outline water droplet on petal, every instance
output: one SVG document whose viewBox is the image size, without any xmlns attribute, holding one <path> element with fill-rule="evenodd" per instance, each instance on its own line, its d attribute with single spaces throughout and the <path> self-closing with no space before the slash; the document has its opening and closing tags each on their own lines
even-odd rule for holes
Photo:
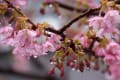
<svg viewBox="0 0 120 80">
<path fill-rule="evenodd" d="M 53 62 L 50 62 L 50 64 L 53 64 Z"/>
<path fill-rule="evenodd" d="M 80 72 L 80 70 L 78 69 L 75 71 Z"/>
<path fill-rule="evenodd" d="M 72 68 L 73 71 L 75 71 L 75 68 Z"/>
<path fill-rule="evenodd" d="M 52 8 L 53 6 L 54 5 L 50 4 L 49 7 Z"/>
<path fill-rule="evenodd" d="M 37 58 L 37 56 L 34 56 L 34 58 Z"/>
</svg>

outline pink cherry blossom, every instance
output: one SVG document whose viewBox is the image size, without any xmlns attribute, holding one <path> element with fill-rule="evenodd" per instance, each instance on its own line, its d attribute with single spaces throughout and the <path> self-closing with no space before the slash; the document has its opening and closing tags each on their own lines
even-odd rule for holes
<svg viewBox="0 0 120 80">
<path fill-rule="evenodd" d="M 89 26 L 93 28 L 96 32 L 96 34 L 101 35 L 103 35 L 107 33 L 108 32 L 112 32 L 112 28 L 110 26 L 109 28 L 107 24 L 106 23 L 106 22 L 103 17 L 96 16 L 96 17 L 91 18 L 87 21 L 89 21 Z"/>
<path fill-rule="evenodd" d="M 34 39 L 36 35 L 35 31 L 30 30 L 26 29 L 22 29 L 24 30 L 17 31 L 19 32 L 15 34 L 14 39 L 14 45 L 13 46 L 15 47 L 13 51 L 14 54 L 19 54 L 25 56 L 30 56 L 36 52 L 33 45 L 34 43 Z"/>
<path fill-rule="evenodd" d="M 100 37 L 104 37 L 103 36 L 107 38 L 108 40 L 112 39 L 113 33 L 120 34 L 120 30 L 119 32 L 118 27 L 120 24 L 120 16 L 118 11 L 116 10 L 111 10 L 107 11 L 104 17 L 97 16 L 93 17 L 88 20 L 89 22 L 89 26 L 93 28 L 96 32 L 96 36 Z"/>
<path fill-rule="evenodd" d="M 110 73 L 109 78 L 108 80 L 120 80 L 120 71 L 119 67 L 120 69 L 120 64 L 113 64 L 115 65 L 110 65 L 109 68 Z"/>
<path fill-rule="evenodd" d="M 18 6 L 25 6 L 28 2 L 28 0 L 11 0 L 12 3 Z"/>
<path fill-rule="evenodd" d="M 45 2 L 50 3 L 54 1 L 55 0 L 44 0 Z"/>
<path fill-rule="evenodd" d="M 105 54 L 104 61 L 106 65 L 111 65 L 119 61 L 115 58 L 116 57 L 109 54 L 107 54 L 106 56 Z"/>
<path fill-rule="evenodd" d="M 56 49 L 60 46 L 60 42 L 61 38 L 60 36 L 52 33 L 50 33 L 50 38 L 49 36 L 48 40 Z"/>
<path fill-rule="evenodd" d="M 0 28 L 0 35 L 2 39 L 5 39 L 11 36 L 13 32 L 13 28 L 9 26 L 5 26 L 5 27 Z"/>
<path fill-rule="evenodd" d="M 109 27 L 117 27 L 120 23 L 120 18 L 119 11 L 115 10 L 109 10 L 108 12 L 107 10 L 106 16 L 105 14 L 104 19 L 106 23 L 108 26 Z"/>
<path fill-rule="evenodd" d="M 103 17 L 97 16 L 92 18 L 91 18 L 87 21 L 89 21 L 89 26 L 93 28 L 93 30 L 97 31 L 96 32 L 96 36 L 101 38 L 102 37 L 106 35 L 107 34 L 108 34 L 108 31 L 105 30 L 109 30 L 107 28 L 107 26 L 105 22 Z M 107 36 L 108 36 L 109 35 L 107 35 Z"/>
<path fill-rule="evenodd" d="M 54 34 L 50 34 L 52 35 L 49 37 L 47 37 L 43 39 L 42 35 L 39 35 L 37 31 L 35 31 L 27 29 L 23 29 L 18 31 L 19 32 L 13 31 L 13 28 L 11 27 L 3 27 L 1 28 L 0 29 L 0 33 L 1 39 L 0 43 L 3 43 L 11 46 L 14 47 L 13 52 L 13 54 L 18 55 L 19 53 L 19 55 L 27 57 L 34 56 L 46 55 L 49 51 L 53 52 L 57 49 L 61 38 L 59 38 L 61 37 Z"/>
<path fill-rule="evenodd" d="M 2 45 L 7 44 L 5 45 L 12 46 L 13 44 L 13 28 L 10 26 L 7 26 L 0 28 L 0 44 Z"/>
<path fill-rule="evenodd" d="M 111 43 L 110 41 L 106 48 L 106 53 L 104 58 L 104 62 L 108 65 L 116 64 L 120 63 L 120 45 L 117 43 L 112 41 Z"/>
<path fill-rule="evenodd" d="M 30 63 L 28 59 L 26 57 L 18 55 L 14 55 L 13 57 L 12 68 L 17 71 L 21 72 L 25 72 L 30 70 Z"/>
<path fill-rule="evenodd" d="M 114 32 L 118 33 L 120 31 L 116 28 L 118 28 L 120 24 L 120 16 L 118 11 L 116 10 L 111 10 L 107 11 L 107 12 L 105 16 L 104 15 L 104 20 L 107 26 L 108 27 L 104 30 L 108 31 L 112 32 L 110 33 Z"/>
<path fill-rule="evenodd" d="M 109 42 L 109 43 L 106 48 L 107 52 L 111 54 L 120 54 L 118 51 L 119 51 L 120 47 L 120 45 L 117 43 L 113 41 Z"/>
<path fill-rule="evenodd" d="M 102 47 L 102 45 L 101 47 L 99 43 L 95 43 L 93 49 L 93 50 L 97 56 L 105 56 L 106 52 L 105 48 Z"/>
<path fill-rule="evenodd" d="M 89 21 L 89 26 L 94 28 L 94 29 L 104 28 L 104 25 L 105 23 L 104 23 L 104 18 L 103 17 L 96 16 L 96 17 L 91 18 L 88 20 Z M 103 23 L 104 23 L 104 24 Z"/>
<path fill-rule="evenodd" d="M 17 32 L 18 33 L 14 35 L 14 43 L 15 45 L 13 46 L 18 47 L 29 46 L 33 44 L 34 44 L 34 40 L 37 34 L 35 31 L 26 29 L 22 29 L 24 30 L 20 30 Z"/>
<path fill-rule="evenodd" d="M 47 49 L 49 51 L 54 52 L 56 49 L 52 43 L 48 41 L 47 42 L 46 41 L 44 45 L 45 49 Z"/>
<path fill-rule="evenodd" d="M 17 54 L 28 57 L 33 56 L 38 57 L 36 56 L 46 55 L 50 50 L 50 52 L 54 52 L 57 48 L 58 44 L 59 43 L 56 43 L 60 41 L 60 37 L 55 35 L 56 34 L 52 34 L 51 37 L 45 38 L 44 37 L 46 36 L 41 37 L 43 36 L 41 35 L 38 36 L 37 31 L 35 31 L 27 29 L 22 29 L 24 30 L 19 30 L 14 36 L 14 46 L 13 44 L 14 48 L 13 53 L 17 55 Z"/>
<path fill-rule="evenodd" d="M 37 34 L 37 32 L 32 30 L 25 29 L 18 31 L 18 32 L 14 37 L 14 47 L 15 47 L 13 51 L 14 54 L 17 54 L 28 57 L 33 56 L 38 56 L 42 55 L 46 53 L 47 49 L 46 50 L 43 46 L 43 44 L 38 44 L 36 40 Z"/>
<path fill-rule="evenodd" d="M 88 48 L 90 44 L 92 41 L 92 40 L 87 37 L 88 36 L 81 34 L 83 33 L 80 33 L 73 38 L 75 40 L 79 40 L 82 46 L 86 48 Z"/>
</svg>

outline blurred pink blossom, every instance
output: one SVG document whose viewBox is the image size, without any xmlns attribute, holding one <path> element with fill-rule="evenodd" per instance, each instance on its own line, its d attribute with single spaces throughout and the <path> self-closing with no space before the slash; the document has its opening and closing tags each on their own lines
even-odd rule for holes
<svg viewBox="0 0 120 80">
<path fill-rule="evenodd" d="M 13 31 L 13 28 L 11 27 L 7 27 L 9 26 L 0 28 L 0 33 L 1 43 L 3 43 L 7 45 L 9 45 L 13 47 L 14 47 L 13 52 L 13 54 L 27 57 L 33 56 L 35 57 L 43 55 L 44 55 L 48 54 L 46 53 L 50 51 L 50 52 L 54 52 L 58 47 L 60 40 L 61 39 L 60 36 L 53 34 L 52 33 L 50 37 L 45 37 L 47 38 L 42 37 L 42 35 L 38 35 L 38 32 L 36 31 L 31 30 L 27 29 L 23 29 L 18 31 Z"/>
<path fill-rule="evenodd" d="M 13 65 L 12 66 L 14 67 L 12 67 L 15 71 L 24 72 L 31 70 L 30 69 L 30 65 L 29 60 L 25 57 L 18 55 L 14 55 L 13 58 Z"/>
<path fill-rule="evenodd" d="M 0 35 L 2 39 L 5 39 L 11 36 L 13 32 L 13 28 L 9 26 L 5 26 L 5 27 L 0 28 Z"/>
<path fill-rule="evenodd" d="M 18 6 L 23 6 L 27 5 L 27 4 L 29 0 L 11 0 L 12 3 Z"/>
<path fill-rule="evenodd" d="M 13 44 L 13 28 L 10 26 L 5 26 L 1 28 L 0 29 L 0 44 L 3 45 L 5 44 L 8 45 L 12 46 Z"/>
<path fill-rule="evenodd" d="M 110 41 L 106 48 L 106 53 L 104 59 L 105 63 L 108 65 L 116 64 L 120 63 L 120 45 L 117 43 L 112 41 L 111 43 Z"/>
<path fill-rule="evenodd" d="M 120 64 L 112 64 L 114 65 L 110 65 L 109 68 L 110 73 L 108 79 L 109 80 L 120 80 L 120 71 L 119 67 L 120 69 Z"/>
<path fill-rule="evenodd" d="M 102 47 L 102 45 L 101 47 L 99 43 L 95 43 L 93 49 L 94 52 L 95 50 L 95 54 L 98 56 L 105 56 L 106 52 L 105 48 Z"/>
<path fill-rule="evenodd" d="M 49 3 L 53 2 L 55 0 L 44 0 L 44 2 Z"/>
<path fill-rule="evenodd" d="M 100 16 L 93 17 L 88 20 L 89 24 L 89 26 L 93 28 L 96 32 L 96 36 L 100 37 L 104 36 L 108 39 L 110 40 L 112 37 L 113 33 L 120 34 L 120 30 L 119 32 L 118 28 L 120 24 L 120 16 L 118 11 L 116 10 L 111 10 L 107 11 L 104 17 L 100 17 Z"/>
</svg>

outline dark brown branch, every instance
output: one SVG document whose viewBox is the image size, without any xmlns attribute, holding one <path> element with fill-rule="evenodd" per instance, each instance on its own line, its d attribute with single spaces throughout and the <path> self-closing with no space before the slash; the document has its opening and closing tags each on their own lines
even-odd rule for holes
<svg viewBox="0 0 120 80">
<path fill-rule="evenodd" d="M 44 76 L 39 75 L 28 73 L 24 73 L 15 71 L 11 69 L 8 69 L 0 68 L 0 74 L 6 74 L 18 76 L 28 78 L 36 79 L 49 80 L 58 80 L 56 79 L 54 78 L 56 77 Z"/>
<path fill-rule="evenodd" d="M 52 28 L 47 28 L 46 30 L 50 32 L 52 32 L 59 35 L 63 37 L 65 37 L 64 32 L 64 30 L 65 32 L 67 28 L 72 27 L 70 26 L 81 18 L 85 16 L 87 16 L 93 14 L 97 14 L 99 13 L 97 11 L 101 8 L 94 9 L 90 9 L 87 11 L 80 9 L 74 8 L 74 7 L 63 4 L 57 1 L 54 2 L 56 3 L 61 7 L 65 8 L 69 10 L 76 10 L 77 11 L 84 12 L 86 12 L 80 15 L 74 19 L 72 20 L 67 24 L 63 26 L 60 30 L 56 30 Z M 7 3 L 8 3 L 10 7 L 15 9 L 21 16 L 25 16 L 22 12 L 15 7 L 12 3 L 7 0 L 3 0 Z M 28 22 L 32 24 L 33 25 L 32 29 L 35 30 L 36 29 L 36 25 L 28 18 Z M 116 0 L 115 3 L 118 4 L 119 4 L 120 1 L 118 0 Z M 50 4 L 50 3 L 49 2 L 49 4 Z M 96 13 L 96 12 L 97 12 L 97 13 Z"/>
<path fill-rule="evenodd" d="M 93 39 L 92 37 L 92 41 L 89 47 L 89 48 L 91 51 L 96 41 L 99 42 L 102 40 L 98 37 L 94 37 Z"/>
<path fill-rule="evenodd" d="M 101 8 L 97 8 L 95 9 L 90 9 L 84 13 L 80 15 L 72 20 L 62 28 L 60 29 L 60 33 L 65 32 L 63 31 L 67 31 L 65 30 L 70 27 L 70 26 L 81 18 L 86 17 L 84 16 L 89 15 L 93 12 L 99 10 Z"/>
<path fill-rule="evenodd" d="M 115 2 L 116 4 L 120 4 L 120 0 L 116 0 Z"/>
<path fill-rule="evenodd" d="M 94 12 L 100 10 L 100 8 L 95 8 L 97 9 L 90 9 L 84 13 L 80 15 L 72 20 L 67 24 L 63 26 L 60 30 L 57 31 L 57 30 L 50 28 L 45 29 L 51 32 L 55 33 L 62 36 L 62 37 L 66 35 L 64 35 L 64 30 L 65 32 L 67 28 L 68 29 L 70 27 L 72 27 L 70 26 L 81 18 L 86 17 L 84 16 L 90 15 Z"/>
<path fill-rule="evenodd" d="M 66 9 L 70 11 L 74 11 L 82 13 L 86 11 L 87 10 L 83 9 L 76 8 L 72 6 L 64 4 L 58 1 L 54 1 L 54 3 L 55 3 L 60 7 Z"/>
<path fill-rule="evenodd" d="M 22 12 L 13 5 L 10 1 L 6 0 L 4 0 L 9 6 L 10 7 L 16 10 L 21 16 L 25 16 Z M 27 21 L 31 24 L 32 24 L 33 27 L 32 27 L 35 31 L 36 27 L 36 26 L 28 17 Z"/>
<path fill-rule="evenodd" d="M 92 13 L 95 11 L 99 10 L 101 8 L 96 8 L 98 9 L 90 9 L 81 15 L 77 17 L 64 26 L 62 26 L 64 27 L 59 30 L 56 30 L 52 28 L 47 28 L 46 30 L 50 32 L 52 32 L 59 35 L 63 37 L 65 37 L 64 32 L 65 30 L 66 32 L 66 29 L 70 27 L 73 23 L 79 20 L 79 19 Z M 8 3 L 9 6 L 17 11 L 21 16 L 25 16 L 22 12 L 15 7 L 12 3 L 7 0 L 3 0 L 7 3 Z M 36 25 L 28 18 L 28 22 L 32 24 L 33 25 L 32 29 L 35 30 L 36 29 Z"/>
<path fill-rule="evenodd" d="M 83 48 L 84 52 L 89 53 L 89 55 L 92 55 L 96 57 L 97 58 L 99 56 L 96 56 L 94 51 L 93 50 L 93 49 L 95 42 L 100 42 L 102 40 L 98 37 L 94 37 L 93 39 L 92 37 L 92 41 L 89 47 L 87 48 Z"/>
<path fill-rule="evenodd" d="M 75 11 L 79 13 L 82 13 L 86 11 L 86 9 L 83 9 L 77 8 L 73 6 L 67 5 L 58 1 L 55 0 L 54 2 L 50 3 L 44 3 L 47 4 L 54 4 L 54 3 L 58 5 L 60 7 L 67 10 L 71 11 Z M 115 1 L 115 4 L 120 4 L 120 0 L 108 0 L 111 1 Z M 92 12 L 92 15 L 96 15 L 100 12 Z M 104 16 L 104 13 L 103 14 Z"/>
</svg>

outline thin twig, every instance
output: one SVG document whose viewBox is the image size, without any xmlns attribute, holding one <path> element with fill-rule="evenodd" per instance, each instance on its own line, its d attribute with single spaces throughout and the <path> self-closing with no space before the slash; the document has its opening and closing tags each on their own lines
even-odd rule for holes
<svg viewBox="0 0 120 80">
<path fill-rule="evenodd" d="M 9 6 L 17 11 L 21 16 L 25 16 L 22 12 L 13 5 L 10 1 L 6 0 L 4 0 Z M 32 27 L 35 31 L 36 27 L 36 26 L 28 17 L 27 21 L 32 24 L 33 27 Z"/>
<path fill-rule="evenodd" d="M 59 30 L 54 30 L 56 29 L 50 28 L 50 27 L 46 29 L 47 31 L 52 32 L 59 35 L 63 37 L 65 37 L 64 32 L 64 30 L 65 32 L 67 28 L 72 27 L 70 26 L 81 18 L 92 13 L 93 12 L 99 10 L 101 8 L 96 8 L 98 9 L 90 9 L 81 15 L 80 15 L 74 19 L 69 22 L 69 23 L 64 26 Z M 8 3 L 9 6 L 17 11 L 21 16 L 25 16 L 22 12 L 15 7 L 12 3 L 7 0 L 3 0 L 7 3 Z M 32 29 L 35 30 L 37 28 L 35 24 L 28 18 L 28 22 L 32 24 Z"/>
<path fill-rule="evenodd" d="M 97 8 L 95 9 L 89 9 L 84 13 L 75 18 L 68 23 L 69 24 L 64 25 L 64 27 L 60 29 L 60 33 L 64 32 L 64 30 L 65 32 L 67 28 L 72 27 L 70 26 L 81 18 L 85 17 L 86 15 L 90 15 L 91 13 L 100 9 L 101 8 Z"/>
<path fill-rule="evenodd" d="M 70 11 L 74 11 L 82 13 L 86 11 L 85 9 L 81 9 L 68 5 L 65 4 L 58 1 L 53 1 L 55 2 L 46 2 L 43 4 L 48 4 L 46 5 L 53 4 L 57 4 L 58 7 L 59 5 L 59 7 Z"/>
<path fill-rule="evenodd" d="M 70 11 L 75 11 L 81 13 L 85 12 L 87 10 L 83 9 L 80 9 L 73 6 L 67 5 L 58 1 L 54 0 L 56 1 L 52 2 L 55 3 L 60 7 Z M 113 1 L 116 3 L 114 4 L 120 4 L 120 0 L 110 0 Z M 53 3 L 48 3 L 48 4 L 52 4 Z M 93 14 L 97 14 L 95 13 L 93 12 Z"/>
</svg>

